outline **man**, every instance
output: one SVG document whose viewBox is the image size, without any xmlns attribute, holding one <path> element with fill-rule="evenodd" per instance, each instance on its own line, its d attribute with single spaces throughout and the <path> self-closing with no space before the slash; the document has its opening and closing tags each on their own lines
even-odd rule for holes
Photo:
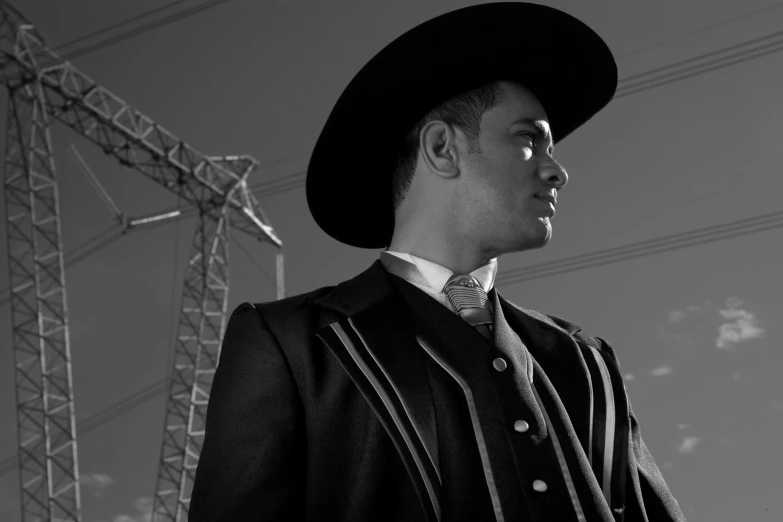
<svg viewBox="0 0 783 522">
<path fill-rule="evenodd" d="M 409 31 L 378 53 L 351 81 L 329 117 L 312 154 L 307 179 L 307 199 L 316 222 L 335 239 L 360 248 L 386 248 L 368 270 L 344 283 L 275 302 L 240 306 L 229 320 L 211 393 L 206 429 L 190 507 L 190 522 L 242 520 L 437 521 L 684 521 L 683 515 L 645 445 L 627 398 L 615 353 L 603 339 L 587 336 L 577 325 L 510 304 L 493 286 L 499 255 L 542 247 L 550 240 L 557 192 L 569 181 L 565 170 L 553 157 L 554 145 L 602 109 L 613 97 L 618 77 L 611 51 L 592 30 L 566 13 L 530 3 L 495 3 L 466 8 L 442 15 Z"/>
</svg>

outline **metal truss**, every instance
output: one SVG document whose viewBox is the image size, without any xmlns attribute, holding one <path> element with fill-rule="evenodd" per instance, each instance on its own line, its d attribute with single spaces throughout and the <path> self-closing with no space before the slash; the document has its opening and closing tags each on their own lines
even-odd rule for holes
<svg viewBox="0 0 783 522">
<path fill-rule="evenodd" d="M 167 407 L 160 462 L 153 508 L 153 521 L 186 520 L 195 473 L 203 441 L 207 406 L 214 374 L 218 361 L 226 321 L 229 284 L 228 259 L 228 210 L 226 206 L 212 210 L 211 215 L 203 212 L 199 217 L 184 280 L 182 305 Z"/>
<path fill-rule="evenodd" d="M 50 115 L 98 145 L 106 154 L 114 157 L 124 166 L 137 171 L 179 196 L 184 201 L 200 208 L 228 204 L 231 220 L 235 229 L 281 248 L 282 245 L 242 177 L 236 171 L 247 172 L 247 168 L 237 168 L 238 164 L 258 166 L 256 160 L 248 156 L 237 156 L 228 161 L 224 158 L 207 156 L 198 152 L 168 131 L 78 70 L 46 46 L 29 23 L 23 23 L 21 15 L 6 2 L 0 2 L 0 81 L 7 83 L 26 77 L 40 82 L 46 108 Z M 14 28 L 7 27 L 14 19 L 18 25 Z"/>
<path fill-rule="evenodd" d="M 0 80 L 9 90 L 9 108 L 4 182 L 19 434 L 19 460 L 23 521 L 81 521 L 73 393 L 58 195 L 48 124 L 57 120 L 87 138 L 128 169 L 139 172 L 198 209 L 199 219 L 184 281 L 182 304 L 153 510 L 154 520 L 185 520 L 204 431 L 204 418 L 227 316 L 229 222 L 232 228 L 277 247 L 277 296 L 284 297 L 282 244 L 247 185 L 247 176 L 259 166 L 251 156 L 204 156 L 75 68 L 48 47 L 33 26 L 8 2 L 0 0 Z"/>
<path fill-rule="evenodd" d="M 14 351 L 22 521 L 57 520 L 80 521 L 80 497 L 71 364 L 59 206 L 58 188 L 54 175 L 54 161 L 46 111 L 38 82 L 9 88 L 4 187 L 12 324 L 12 342 Z"/>
</svg>

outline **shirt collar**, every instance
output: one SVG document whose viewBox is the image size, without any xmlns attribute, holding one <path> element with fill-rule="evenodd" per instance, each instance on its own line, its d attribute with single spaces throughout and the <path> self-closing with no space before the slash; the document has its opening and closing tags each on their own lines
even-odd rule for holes
<svg viewBox="0 0 783 522">
<path fill-rule="evenodd" d="M 414 264 L 428 282 L 430 287 L 437 293 L 441 293 L 445 285 L 454 273 L 449 269 L 431 261 L 406 253 L 386 250 L 386 252 Z M 493 258 L 485 264 L 470 273 L 480 284 L 487 294 L 493 287 L 497 271 L 497 258 Z"/>
</svg>

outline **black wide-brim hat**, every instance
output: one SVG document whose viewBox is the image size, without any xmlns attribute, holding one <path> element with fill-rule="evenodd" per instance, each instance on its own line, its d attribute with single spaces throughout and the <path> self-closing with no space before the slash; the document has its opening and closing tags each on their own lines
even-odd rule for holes
<svg viewBox="0 0 783 522">
<path fill-rule="evenodd" d="M 436 17 L 409 30 L 377 53 L 353 78 L 334 106 L 316 143 L 309 162 L 306 181 L 306 195 L 310 210 L 317 224 L 329 235 L 342 243 L 363 248 L 383 248 L 390 244 L 394 226 L 391 180 L 396 156 L 408 131 L 428 112 L 440 103 L 464 91 L 492 81 L 511 81 L 521 83 L 537 97 L 547 114 L 554 141 L 561 141 L 607 105 L 614 95 L 617 84 L 617 68 L 610 49 L 592 29 L 571 15 L 547 6 L 517 2 L 498 2 L 462 8 Z"/>
</svg>

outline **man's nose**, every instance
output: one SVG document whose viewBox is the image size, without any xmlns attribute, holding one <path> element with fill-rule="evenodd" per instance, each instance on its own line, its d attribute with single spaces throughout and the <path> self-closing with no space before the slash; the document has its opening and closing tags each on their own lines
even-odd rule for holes
<svg viewBox="0 0 783 522">
<path fill-rule="evenodd" d="M 564 167 L 552 157 L 548 157 L 545 164 L 541 167 L 541 176 L 543 180 L 559 189 L 564 187 L 568 181 L 568 175 Z"/>
</svg>

